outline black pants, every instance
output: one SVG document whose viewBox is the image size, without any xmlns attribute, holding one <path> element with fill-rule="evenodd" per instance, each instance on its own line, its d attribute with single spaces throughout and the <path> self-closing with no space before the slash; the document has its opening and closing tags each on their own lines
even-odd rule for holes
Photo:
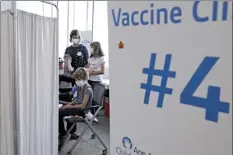
<svg viewBox="0 0 233 155">
<path fill-rule="evenodd" d="M 64 120 L 62 119 L 66 116 L 73 116 L 77 115 L 82 116 L 82 111 L 81 113 L 80 109 L 74 108 L 70 109 L 59 109 L 59 134 L 60 136 L 64 136 L 66 133 L 68 131 L 73 124 L 67 122 L 67 131 L 66 130 L 64 124 Z M 76 131 L 76 126 L 75 126 L 70 133 L 72 134 L 73 133 Z"/>
<path fill-rule="evenodd" d="M 88 80 L 88 82 L 93 89 L 94 84 L 98 84 L 102 82 L 100 81 L 94 81 Z"/>
</svg>

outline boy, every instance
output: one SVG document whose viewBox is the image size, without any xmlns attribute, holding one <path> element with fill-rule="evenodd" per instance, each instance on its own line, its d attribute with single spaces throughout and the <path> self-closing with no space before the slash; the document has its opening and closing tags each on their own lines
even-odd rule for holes
<svg viewBox="0 0 233 155">
<path fill-rule="evenodd" d="M 91 87 L 87 82 L 88 78 L 88 74 L 85 68 L 79 68 L 73 73 L 73 77 L 76 81 L 77 89 L 77 95 L 78 93 L 77 99 L 71 102 L 69 102 L 59 101 L 65 106 L 61 106 L 59 109 L 59 133 L 60 147 L 63 143 L 63 142 L 67 135 L 66 136 L 66 132 L 63 119 L 66 116 L 77 116 L 75 115 L 81 116 L 83 115 L 81 111 L 84 108 L 92 106 L 93 92 Z M 73 139 L 77 139 L 79 137 L 73 133 L 77 130 L 76 129 L 75 127 L 71 132 Z M 68 124 L 67 126 L 67 130 L 72 126 L 72 124 Z M 85 111 L 85 114 L 88 114 L 89 112 L 90 111 Z"/>
</svg>

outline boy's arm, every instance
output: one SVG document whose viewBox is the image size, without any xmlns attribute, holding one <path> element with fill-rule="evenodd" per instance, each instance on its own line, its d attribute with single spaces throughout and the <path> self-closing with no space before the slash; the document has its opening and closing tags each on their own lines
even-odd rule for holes
<svg viewBox="0 0 233 155">
<path fill-rule="evenodd" d="M 86 108 L 88 103 L 89 95 L 87 94 L 85 95 L 84 95 L 82 103 L 77 105 L 74 105 L 75 108 L 82 109 Z"/>
</svg>

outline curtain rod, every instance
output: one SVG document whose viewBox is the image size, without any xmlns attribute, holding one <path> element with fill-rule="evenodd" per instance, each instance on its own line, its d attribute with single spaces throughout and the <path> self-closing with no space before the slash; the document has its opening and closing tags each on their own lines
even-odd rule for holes
<svg viewBox="0 0 233 155">
<path fill-rule="evenodd" d="M 59 20 L 59 10 L 58 5 L 55 4 L 51 2 L 47 1 L 41 1 L 39 2 L 45 3 L 51 5 L 55 7 L 57 11 L 57 17 Z"/>
</svg>

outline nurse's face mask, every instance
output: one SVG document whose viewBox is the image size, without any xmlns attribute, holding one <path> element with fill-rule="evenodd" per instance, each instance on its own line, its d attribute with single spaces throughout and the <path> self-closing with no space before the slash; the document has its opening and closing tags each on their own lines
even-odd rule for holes
<svg viewBox="0 0 233 155">
<path fill-rule="evenodd" d="M 72 38 L 72 42 L 75 46 L 76 45 L 80 43 L 80 36 L 76 35 L 77 36 L 73 36 Z"/>
</svg>

